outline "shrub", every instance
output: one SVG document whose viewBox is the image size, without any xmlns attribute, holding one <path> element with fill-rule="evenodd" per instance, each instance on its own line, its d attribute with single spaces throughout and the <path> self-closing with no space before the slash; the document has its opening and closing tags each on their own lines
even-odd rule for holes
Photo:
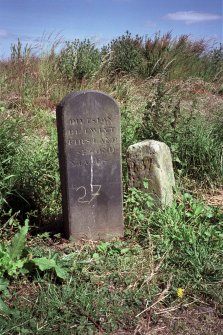
<svg viewBox="0 0 223 335">
<path fill-rule="evenodd" d="M 212 49 L 204 55 L 203 59 L 203 64 L 204 70 L 202 74 L 203 78 L 207 80 L 215 80 L 213 81 L 219 80 L 222 82 L 223 62 L 223 46 L 221 43 L 219 46 Z"/>
<path fill-rule="evenodd" d="M 112 40 L 107 49 L 108 51 L 106 58 L 105 68 L 109 74 L 113 75 L 122 73 L 123 74 L 139 74 L 143 65 L 144 60 L 143 55 L 143 39 L 137 35 L 134 37 L 127 31 L 124 35 Z"/>
<path fill-rule="evenodd" d="M 81 41 L 78 39 L 76 39 L 72 42 L 66 42 L 64 47 L 61 52 L 58 58 L 58 64 L 59 68 L 63 75 L 70 81 L 76 78 L 80 80 L 84 78 L 84 77 L 89 78 L 93 76 L 98 70 L 100 65 L 100 53 L 93 43 L 88 39 Z"/>
<path fill-rule="evenodd" d="M 155 76 L 158 74 L 162 73 L 162 75 L 166 71 L 173 60 L 170 55 L 171 43 L 171 35 L 172 34 L 168 33 L 160 37 L 160 34 L 156 34 L 154 38 L 155 39 L 150 38 L 146 38 L 144 45 L 144 54 L 146 61 L 142 74 L 144 78 L 145 77 Z"/>
<path fill-rule="evenodd" d="M 202 72 L 204 68 L 202 59 L 205 51 L 207 47 L 207 43 L 202 39 L 194 41 L 190 39 L 189 35 L 182 35 L 177 38 L 172 40 L 171 45 L 170 52 L 170 56 L 173 61 L 172 66 L 168 72 L 169 79 L 185 78 L 192 77 L 202 77 L 203 73 Z"/>
</svg>

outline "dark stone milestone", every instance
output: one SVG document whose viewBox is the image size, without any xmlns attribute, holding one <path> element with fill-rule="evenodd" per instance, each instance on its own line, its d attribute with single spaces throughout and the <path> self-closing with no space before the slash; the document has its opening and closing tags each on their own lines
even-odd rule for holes
<svg viewBox="0 0 223 335">
<path fill-rule="evenodd" d="M 61 174 L 63 211 L 65 230 L 66 235 L 77 240 L 82 238 L 95 240 L 102 239 L 108 240 L 114 237 L 123 237 L 122 196 L 121 164 L 120 115 L 118 107 L 114 100 L 106 94 L 95 91 L 83 91 L 81 92 L 74 92 L 66 96 L 57 107 L 57 122 L 59 149 L 60 170 Z"/>
</svg>

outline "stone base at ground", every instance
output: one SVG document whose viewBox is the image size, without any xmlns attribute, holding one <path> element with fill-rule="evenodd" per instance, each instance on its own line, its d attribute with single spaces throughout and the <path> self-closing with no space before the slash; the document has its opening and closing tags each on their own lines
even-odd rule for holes
<svg viewBox="0 0 223 335">
<path fill-rule="evenodd" d="M 170 150 L 168 146 L 164 143 L 153 140 L 146 140 L 130 146 L 127 152 L 127 157 L 129 176 L 129 186 L 134 187 L 140 189 L 144 189 L 144 180 L 148 180 L 148 187 L 146 190 L 153 198 L 156 206 L 160 207 L 164 207 L 171 204 L 173 200 L 173 190 L 175 183 L 172 161 Z"/>
</svg>

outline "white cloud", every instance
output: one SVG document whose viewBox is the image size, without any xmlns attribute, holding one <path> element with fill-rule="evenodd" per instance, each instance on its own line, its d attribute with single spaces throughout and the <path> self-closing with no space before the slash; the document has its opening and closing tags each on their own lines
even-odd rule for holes
<svg viewBox="0 0 223 335">
<path fill-rule="evenodd" d="M 149 28 L 153 28 L 157 27 L 157 23 L 151 20 L 147 20 L 145 24 L 146 27 Z"/>
<path fill-rule="evenodd" d="M 110 39 L 103 37 L 100 33 L 99 35 L 95 35 L 90 37 L 91 42 L 95 44 L 98 47 L 102 47 L 103 45 L 107 45 L 110 41 Z"/>
<path fill-rule="evenodd" d="M 4 29 L 0 29 L 0 38 L 1 40 L 5 39 L 9 39 L 14 40 L 18 38 L 18 35 Z"/>
<path fill-rule="evenodd" d="M 5 31 L 7 30 L 0 29 L 0 39 L 6 38 L 10 35 L 9 32 Z"/>
<path fill-rule="evenodd" d="M 222 19 L 223 16 L 216 14 L 209 13 L 205 13 L 193 11 L 181 11 L 179 12 L 169 13 L 164 17 L 170 20 L 178 21 L 182 21 L 186 23 L 186 24 L 190 24 L 208 21 L 218 20 Z"/>
</svg>

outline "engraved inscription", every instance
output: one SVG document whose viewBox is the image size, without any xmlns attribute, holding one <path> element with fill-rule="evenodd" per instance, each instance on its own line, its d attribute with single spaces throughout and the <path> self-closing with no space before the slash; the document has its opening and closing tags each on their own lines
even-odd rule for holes
<svg viewBox="0 0 223 335">
<path fill-rule="evenodd" d="M 79 129 L 69 129 L 68 131 L 68 135 L 72 136 L 73 135 L 78 135 L 82 134 L 82 133 L 81 129 L 77 128 Z"/>
<path fill-rule="evenodd" d="M 115 127 L 103 127 L 98 128 L 85 128 L 84 131 L 85 134 L 91 134 L 95 133 L 99 134 L 104 133 L 110 133 L 114 132 L 115 128 Z"/>
<path fill-rule="evenodd" d="M 72 136 L 75 135 L 88 134 L 92 135 L 95 134 L 114 133 L 115 129 L 115 127 L 111 126 L 107 127 L 93 128 L 89 128 L 79 129 L 81 128 L 69 129 L 68 131 L 68 135 Z"/>
<path fill-rule="evenodd" d="M 67 137 L 66 142 L 68 146 L 73 147 L 80 146 L 84 148 L 81 150 L 76 150 L 76 155 L 88 155 L 92 153 L 95 154 L 107 154 L 115 153 L 118 149 L 116 151 L 115 147 L 119 144 L 116 127 L 111 123 L 115 121 L 110 117 L 96 117 L 94 118 L 85 118 L 69 119 L 69 127 L 67 131 Z M 103 146 L 99 148 L 98 146 Z"/>
<path fill-rule="evenodd" d="M 122 198 L 121 161 L 120 113 L 117 105 L 113 99 L 104 93 L 95 91 L 85 91 L 83 92 L 72 92 L 61 101 L 57 108 L 57 118 L 60 168 L 63 204 L 64 228 L 67 237 L 72 237 L 77 240 L 81 239 L 100 240 L 109 240 L 115 237 L 123 237 Z"/>
<path fill-rule="evenodd" d="M 95 138 L 79 139 L 69 139 L 67 143 L 68 143 L 68 145 L 83 145 L 92 144 L 90 145 L 97 144 L 105 144 L 114 143 L 112 144 L 118 143 L 118 139 L 116 137 L 112 138 L 106 137 L 102 137 L 97 143 Z"/>
<path fill-rule="evenodd" d="M 91 144 L 95 144 L 96 142 L 95 138 L 90 138 L 92 139 L 69 139 L 68 141 L 68 145 L 82 145 Z"/>
<path fill-rule="evenodd" d="M 118 143 L 118 141 L 117 137 L 112 138 L 106 137 L 105 137 L 101 139 L 101 143 L 105 144 L 114 143 Z"/>
<path fill-rule="evenodd" d="M 87 191 L 85 186 L 81 186 L 77 187 L 73 186 L 73 188 L 76 192 L 81 191 L 81 196 L 77 199 L 78 203 L 84 204 L 85 203 L 90 204 L 96 197 L 100 195 L 100 190 L 102 185 L 91 185 L 91 190 L 89 194 L 87 194 Z"/>
<path fill-rule="evenodd" d="M 78 166 L 82 167 L 86 166 L 91 165 L 91 163 L 90 159 L 86 159 L 84 160 L 69 160 L 69 161 L 73 167 L 78 167 Z M 94 165 L 105 165 L 108 161 L 108 160 L 96 158 L 94 158 Z"/>
<path fill-rule="evenodd" d="M 83 123 L 83 120 L 81 119 L 70 119 L 70 122 L 68 122 L 72 125 L 79 125 Z"/>
<path fill-rule="evenodd" d="M 82 117 L 81 119 L 70 119 L 69 122 L 71 125 L 80 125 L 84 123 L 91 124 L 111 124 L 112 122 L 112 118 L 110 117 L 98 117 L 94 118 L 85 118 L 87 119 L 83 121 Z"/>
<path fill-rule="evenodd" d="M 119 149 L 111 146 L 109 147 L 102 147 L 96 148 L 98 147 L 93 148 L 78 150 L 77 149 L 76 154 L 84 156 L 84 155 L 97 154 L 112 154 L 117 152 L 118 150 Z"/>
</svg>

